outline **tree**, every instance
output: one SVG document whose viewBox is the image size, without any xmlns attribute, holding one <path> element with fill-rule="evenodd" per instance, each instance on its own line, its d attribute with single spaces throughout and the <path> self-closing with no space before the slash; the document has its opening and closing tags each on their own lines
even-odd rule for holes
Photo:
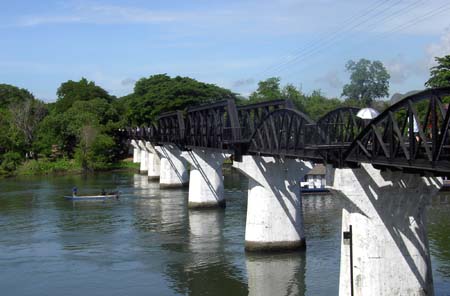
<svg viewBox="0 0 450 296">
<path fill-rule="evenodd" d="M 35 98 L 34 97 L 28 90 L 14 86 L 6 84 L 0 84 L 0 108 L 8 108 L 10 105 L 20 103 L 28 100 L 32 100 Z"/>
<path fill-rule="evenodd" d="M 33 99 L 27 99 L 27 100 L 13 105 L 9 108 L 12 115 L 12 124 L 19 132 L 23 134 L 27 150 L 31 150 L 33 153 L 33 157 L 38 157 L 32 150 L 32 145 L 34 141 L 35 137 L 35 133 L 37 129 L 39 124 L 42 120 L 47 114 L 47 110 L 44 103 L 41 101 Z"/>
<path fill-rule="evenodd" d="M 139 125 L 143 124 L 147 124 L 153 120 L 159 115 L 164 112 L 176 110 L 182 110 L 188 107 L 212 102 L 225 99 L 236 99 L 236 95 L 229 90 L 217 86 L 213 84 L 204 83 L 188 77 L 182 77 L 178 76 L 173 78 L 165 74 L 158 74 L 147 78 L 143 78 L 136 82 L 133 93 L 121 99 L 125 105 L 128 111 L 127 116 L 130 123 Z"/>
<path fill-rule="evenodd" d="M 438 64 L 430 69 L 430 78 L 425 84 L 425 86 L 430 88 L 445 87 L 449 87 L 450 85 L 450 55 L 447 55 L 443 57 L 436 57 L 435 60 L 436 60 Z"/>
<path fill-rule="evenodd" d="M 374 99 L 385 97 L 389 95 L 389 83 L 390 75 L 380 61 L 370 61 L 365 59 L 361 59 L 357 62 L 350 60 L 346 65 L 346 70 L 351 73 L 350 77 L 351 83 L 344 85 L 342 96 L 344 96 L 348 99 L 354 99 L 360 101 L 365 106 L 370 106 Z"/>
<path fill-rule="evenodd" d="M 78 82 L 70 80 L 61 84 L 57 91 L 57 95 L 58 97 L 55 105 L 57 112 L 64 112 L 70 108 L 76 101 L 86 101 L 91 100 L 97 98 L 106 100 L 107 102 L 111 102 L 113 98 L 102 88 L 96 85 L 93 81 L 89 81 L 85 78 L 83 78 Z"/>
<path fill-rule="evenodd" d="M 282 98 L 282 94 L 280 86 L 280 78 L 278 77 L 272 77 L 262 81 L 258 82 L 258 86 L 257 90 L 252 93 L 249 97 L 249 103 L 254 103 L 264 101 L 280 99 Z"/>
<path fill-rule="evenodd" d="M 311 94 L 306 96 L 304 105 L 305 109 L 304 111 L 311 119 L 316 120 L 318 119 L 330 111 L 331 111 L 342 106 L 342 102 L 338 99 L 334 98 L 330 99 L 324 96 L 320 90 L 314 90 Z"/>
<path fill-rule="evenodd" d="M 32 94 L 28 90 L 14 86 L 5 84 L 0 84 L 0 128 L 2 131 L 0 134 L 0 154 L 6 153 L 0 156 L 3 162 L 12 157 L 5 157 L 14 155 L 14 159 L 18 159 L 15 156 L 19 155 L 19 160 L 23 159 L 25 152 L 29 152 L 31 148 L 37 126 L 45 115 L 45 111 L 44 104 L 40 101 L 36 100 Z"/>
<path fill-rule="evenodd" d="M 297 109 L 301 111 L 305 111 L 306 107 L 305 105 L 306 103 L 306 96 L 298 89 L 293 85 L 292 84 L 288 84 L 283 87 L 281 92 L 282 96 L 280 96 L 284 99 L 290 100 L 293 102 Z"/>
<path fill-rule="evenodd" d="M 117 108 L 119 105 L 116 99 L 108 94 L 105 90 L 98 86 L 93 82 L 82 78 L 79 82 L 69 81 L 62 83 L 58 90 L 58 100 L 53 106 L 49 106 L 50 114 L 40 124 L 35 145 L 42 154 L 50 155 L 52 145 L 57 145 L 62 152 L 64 156 L 71 158 L 75 152 L 75 148 L 80 146 L 81 141 L 86 138 L 86 130 L 84 127 L 88 126 L 95 129 L 99 136 L 104 136 L 113 135 L 118 127 L 117 125 L 123 118 Z M 125 126 L 124 122 L 121 126 Z"/>
</svg>

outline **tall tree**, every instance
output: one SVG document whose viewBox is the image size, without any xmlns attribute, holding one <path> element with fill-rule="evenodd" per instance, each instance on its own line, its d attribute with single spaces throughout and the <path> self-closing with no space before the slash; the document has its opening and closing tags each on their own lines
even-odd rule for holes
<svg viewBox="0 0 450 296">
<path fill-rule="evenodd" d="M 386 69 L 380 61 L 374 61 L 372 62 L 366 59 L 361 59 L 357 62 L 350 60 L 346 65 L 346 70 L 351 73 L 350 78 L 350 83 L 345 85 L 343 89 L 342 96 L 343 96 L 349 99 L 354 99 L 359 101 L 366 106 L 370 106 L 374 99 L 385 97 L 389 95 L 389 82 L 390 76 Z"/>
<path fill-rule="evenodd" d="M 435 66 L 431 68 L 430 74 L 430 78 L 425 84 L 425 86 L 430 88 L 443 87 L 449 87 L 450 85 L 450 55 L 447 55 L 443 57 L 436 57 L 435 60 L 439 63 Z"/>
<path fill-rule="evenodd" d="M 280 97 L 283 99 L 291 100 L 293 102 L 297 109 L 301 111 L 305 111 L 306 107 L 306 96 L 297 88 L 292 84 L 287 83 L 282 89 L 281 92 L 282 96 Z"/>
<path fill-rule="evenodd" d="M 229 90 L 217 86 L 213 84 L 204 83 L 188 77 L 182 77 L 178 76 L 173 78 L 165 74 L 158 74 L 147 78 L 143 78 L 136 82 L 133 93 L 121 99 L 127 107 L 129 121 L 134 124 L 148 124 L 157 116 L 163 112 L 184 109 L 188 107 L 212 102 L 225 99 L 235 99 L 236 95 Z"/>
<path fill-rule="evenodd" d="M 264 101 L 280 99 L 282 98 L 282 91 L 280 87 L 280 78 L 278 77 L 272 77 L 265 80 L 258 82 L 258 86 L 257 90 L 252 93 L 249 97 L 249 103 L 254 103 Z"/>
<path fill-rule="evenodd" d="M 83 134 L 83 126 L 89 126 L 95 128 L 97 132 L 96 136 L 112 134 L 117 127 L 116 125 L 121 118 L 116 106 L 114 97 L 110 96 L 105 90 L 91 81 L 82 78 L 79 82 L 69 81 L 62 83 L 57 92 L 58 98 L 55 104 L 50 108 L 50 114 L 42 122 L 39 127 L 35 146 L 39 149 L 41 153 L 50 154 L 52 145 L 57 145 L 65 155 L 71 157 L 78 145 L 80 147 Z"/>
<path fill-rule="evenodd" d="M 35 98 L 34 97 L 28 90 L 14 86 L 6 84 L 0 84 L 0 108 L 8 108 L 11 104 L 15 104 L 23 102 L 27 100 L 32 100 Z"/>
<path fill-rule="evenodd" d="M 12 119 L 12 124 L 19 132 L 23 134 L 25 143 L 27 149 L 31 151 L 34 157 L 38 157 L 32 150 L 32 145 L 34 141 L 37 128 L 39 124 L 47 114 L 47 109 L 45 105 L 42 101 L 32 99 L 28 99 L 28 100 L 21 102 L 15 104 L 10 107 L 10 112 L 13 114 Z"/>
<path fill-rule="evenodd" d="M 57 112 L 64 112 L 70 108 L 76 101 L 86 101 L 98 98 L 106 100 L 108 102 L 112 102 L 112 97 L 102 88 L 96 85 L 93 81 L 89 81 L 85 78 L 83 78 L 79 81 L 74 81 L 70 80 L 61 84 L 57 91 L 57 95 L 58 97 L 55 105 Z"/>
</svg>

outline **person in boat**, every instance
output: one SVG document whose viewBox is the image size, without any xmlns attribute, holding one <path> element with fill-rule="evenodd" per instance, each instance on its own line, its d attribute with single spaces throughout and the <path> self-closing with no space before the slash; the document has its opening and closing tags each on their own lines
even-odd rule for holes
<svg viewBox="0 0 450 296">
<path fill-rule="evenodd" d="M 77 195 L 77 188 L 75 185 L 72 189 L 72 193 L 74 197 L 75 196 Z"/>
</svg>

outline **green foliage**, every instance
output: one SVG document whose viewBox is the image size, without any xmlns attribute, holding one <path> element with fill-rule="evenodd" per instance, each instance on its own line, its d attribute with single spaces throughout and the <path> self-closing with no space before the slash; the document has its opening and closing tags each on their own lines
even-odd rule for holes
<svg viewBox="0 0 450 296">
<path fill-rule="evenodd" d="M 37 134 L 37 138 L 34 145 L 38 151 L 48 157 L 52 152 L 51 147 L 56 144 L 66 157 L 72 157 L 75 151 L 75 147 L 80 144 L 82 129 L 86 126 L 92 126 L 100 133 L 109 134 L 113 134 L 114 130 L 124 126 L 124 111 L 118 108 L 121 106 L 117 100 L 107 94 L 108 93 L 93 82 L 90 82 L 83 78 L 78 82 L 69 81 L 61 84 L 61 86 L 58 90 L 58 99 L 54 106 L 49 106 L 50 114 L 40 124 Z"/>
<path fill-rule="evenodd" d="M 292 84 L 287 84 L 282 88 L 280 84 L 280 79 L 276 77 L 272 77 L 258 83 L 258 89 L 250 95 L 249 100 L 243 103 L 249 104 L 263 101 L 281 99 L 287 99 L 292 101 L 297 109 L 303 112 L 311 118 L 311 119 L 316 120 L 330 111 L 344 105 L 343 102 L 336 98 L 329 99 L 325 97 L 320 90 L 316 90 L 309 94 L 305 94 L 299 89 Z"/>
<path fill-rule="evenodd" d="M 70 80 L 64 83 L 58 88 L 57 93 L 58 98 L 55 107 L 58 112 L 64 112 L 68 110 L 75 102 L 80 101 L 86 101 L 98 98 L 99 99 L 103 99 L 111 103 L 112 98 L 105 90 L 95 84 L 95 83 L 84 78 L 77 82 Z"/>
<path fill-rule="evenodd" d="M 443 57 L 436 57 L 435 60 L 439 63 L 435 66 L 431 68 L 430 74 L 430 78 L 425 84 L 426 87 L 430 88 L 445 87 L 449 87 L 450 85 L 450 55 L 447 55 Z"/>
<path fill-rule="evenodd" d="M 278 77 L 272 77 L 262 81 L 258 82 L 258 86 L 257 90 L 252 93 L 249 97 L 249 102 L 254 103 L 264 101 L 281 99 L 282 98 L 282 94 L 280 86 L 280 78 Z"/>
<path fill-rule="evenodd" d="M 16 152 L 20 157 L 31 150 L 36 127 L 45 114 L 43 103 L 35 99 L 29 91 L 13 86 L 4 84 L 0 84 L 0 128 L 2 131 L 0 134 L 0 158 L 2 153 Z"/>
<path fill-rule="evenodd" d="M 185 109 L 189 106 L 193 106 L 236 97 L 231 91 L 224 89 L 212 84 L 208 84 L 197 81 L 191 78 L 178 76 L 173 78 L 165 74 L 152 75 L 148 78 L 143 78 L 136 82 L 134 89 L 134 93 L 122 98 L 127 110 L 127 117 L 130 123 L 140 125 L 147 124 L 155 119 L 155 117 L 166 111 L 180 110 Z"/>
<path fill-rule="evenodd" d="M 27 100 L 33 100 L 34 98 L 32 94 L 27 90 L 26 89 L 18 88 L 18 87 L 6 84 L 0 84 L 0 108 L 8 108 L 12 105 L 19 103 L 21 103 Z"/>
<path fill-rule="evenodd" d="M 114 159 L 114 155 L 112 153 L 114 150 L 115 143 L 112 137 L 104 134 L 98 134 L 94 131 L 86 131 L 91 134 L 86 136 L 81 140 L 80 145 L 76 148 L 75 157 L 77 161 L 81 166 L 83 170 L 88 171 L 97 170 L 106 168 L 111 165 Z"/>
<path fill-rule="evenodd" d="M 54 161 L 46 158 L 41 158 L 38 160 L 29 160 L 25 162 L 19 167 L 17 168 L 16 175 L 44 175 L 58 173 L 74 172 L 78 173 L 82 171 L 80 167 L 75 161 L 66 158 L 62 158 Z"/>
<path fill-rule="evenodd" d="M 16 170 L 17 167 L 20 163 L 22 159 L 19 153 L 17 152 L 8 152 L 4 154 L 3 154 L 1 158 L 0 170 L 0 174 L 7 175 L 11 174 L 12 172 Z"/>
<path fill-rule="evenodd" d="M 350 77 L 351 83 L 344 85 L 342 95 L 348 99 L 353 99 L 361 102 L 364 107 L 370 106 L 374 99 L 385 97 L 389 95 L 389 83 L 390 75 L 380 61 L 370 61 L 365 59 L 361 59 L 357 62 L 350 60 L 346 65 L 347 71 L 351 73 Z"/>
<path fill-rule="evenodd" d="M 342 106 L 344 104 L 340 100 L 335 98 L 331 99 L 326 98 L 320 91 L 321 90 L 316 90 L 311 93 L 311 95 L 305 97 L 304 103 L 305 109 L 303 110 L 311 119 L 316 120 L 323 116 L 330 111 L 331 111 Z"/>
</svg>

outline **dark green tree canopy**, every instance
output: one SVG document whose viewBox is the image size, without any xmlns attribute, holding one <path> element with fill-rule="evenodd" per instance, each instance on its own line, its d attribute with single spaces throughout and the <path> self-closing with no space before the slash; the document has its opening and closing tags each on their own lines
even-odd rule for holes
<svg viewBox="0 0 450 296">
<path fill-rule="evenodd" d="M 446 87 L 450 86 L 450 55 L 447 55 L 443 57 L 436 57 L 435 60 L 439 63 L 435 66 L 431 68 L 430 78 L 425 84 L 426 87 L 433 88 L 442 87 Z"/>
<path fill-rule="evenodd" d="M 351 73 L 350 78 L 350 83 L 345 85 L 343 89 L 342 95 L 348 99 L 352 99 L 360 101 L 364 106 L 370 106 L 374 99 L 385 97 L 389 95 L 389 83 L 390 75 L 380 61 L 374 61 L 372 62 L 366 59 L 361 59 L 357 62 L 350 60 L 346 65 L 347 71 Z"/>
<path fill-rule="evenodd" d="M 112 97 L 102 88 L 98 86 L 92 81 L 83 78 L 78 82 L 70 80 L 61 84 L 57 91 L 57 95 L 58 97 L 55 105 L 57 112 L 64 112 L 70 108 L 76 101 L 87 101 L 98 98 L 106 100 L 108 102 L 112 102 Z"/>
<path fill-rule="evenodd" d="M 127 108 L 129 122 L 140 125 L 149 123 L 157 116 L 164 112 L 184 109 L 188 107 L 212 102 L 225 99 L 235 99 L 236 95 L 229 90 L 217 86 L 213 84 L 203 83 L 191 78 L 178 76 L 173 78 L 165 74 L 158 74 L 147 78 L 143 78 L 136 82 L 134 89 L 134 93 L 122 98 Z"/>
<path fill-rule="evenodd" d="M 0 108 L 7 108 L 12 105 L 25 102 L 25 101 L 30 100 L 34 100 L 34 97 L 28 90 L 14 86 L 6 84 L 0 84 Z"/>
<path fill-rule="evenodd" d="M 280 84 L 280 78 L 278 77 L 272 77 L 265 80 L 258 82 L 258 86 L 257 90 L 252 93 L 249 97 L 249 101 L 252 103 L 260 102 L 263 101 L 280 99 L 282 98 L 282 94 Z"/>
</svg>

